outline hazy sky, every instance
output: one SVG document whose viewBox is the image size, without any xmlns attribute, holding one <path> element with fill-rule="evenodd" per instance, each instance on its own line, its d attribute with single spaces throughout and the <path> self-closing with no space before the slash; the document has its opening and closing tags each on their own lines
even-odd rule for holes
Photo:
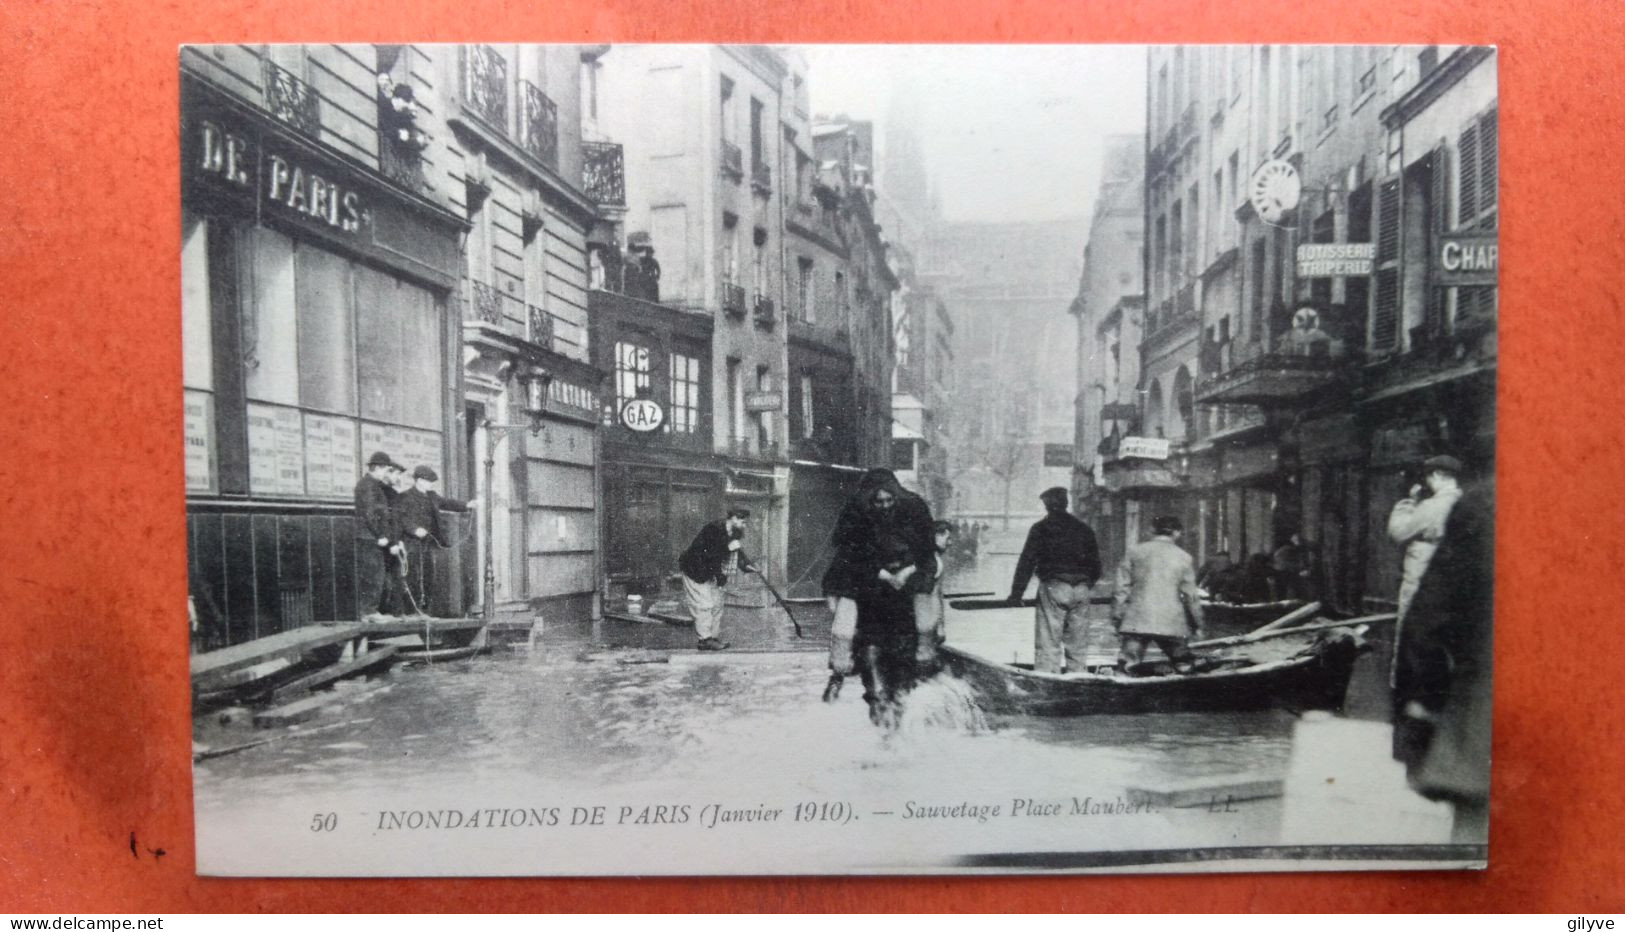
<svg viewBox="0 0 1625 932">
<path fill-rule="evenodd" d="M 921 118 L 928 171 L 935 181 L 945 217 L 956 220 L 1050 219 L 1088 214 L 1100 179 L 1103 137 L 1144 130 L 1144 56 L 1142 48 L 1123 46 L 850 46 L 802 46 L 808 58 L 811 101 L 815 112 L 876 120 L 882 150 L 893 89 L 908 77 L 924 102 Z"/>
</svg>

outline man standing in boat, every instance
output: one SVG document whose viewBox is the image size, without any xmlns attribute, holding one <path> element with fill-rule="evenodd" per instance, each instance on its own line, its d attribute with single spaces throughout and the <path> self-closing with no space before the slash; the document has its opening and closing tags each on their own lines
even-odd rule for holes
<svg viewBox="0 0 1625 932">
<path fill-rule="evenodd" d="M 366 474 L 361 477 L 354 490 L 355 508 L 355 531 L 359 596 L 357 613 L 360 620 L 370 622 L 389 620 L 384 605 L 387 595 L 396 587 L 391 581 L 391 550 L 399 546 L 396 524 L 391 506 L 392 494 L 389 477 L 394 465 L 390 457 L 382 452 L 374 452 L 368 461 Z"/>
<path fill-rule="evenodd" d="M 1011 603 L 1020 604 L 1030 579 L 1036 574 L 1039 583 L 1035 616 L 1035 670 L 1059 674 L 1068 670 L 1081 671 L 1085 664 L 1088 611 L 1092 589 L 1102 574 L 1097 539 L 1091 528 L 1068 511 L 1068 491 L 1063 487 L 1052 487 L 1039 495 L 1047 514 L 1031 527 L 1015 569 L 1009 596 Z"/>
<path fill-rule="evenodd" d="M 1125 672 L 1142 661 L 1147 647 L 1154 644 L 1168 657 L 1177 673 L 1187 673 L 1192 671 L 1194 656 L 1188 646 L 1188 639 L 1202 635 L 1203 617 L 1193 559 L 1178 543 L 1182 533 L 1182 523 L 1176 516 L 1160 515 L 1153 519 L 1153 537 L 1130 548 L 1118 567 L 1112 621 L 1121 638 L 1118 671 Z"/>
<path fill-rule="evenodd" d="M 724 590 L 728 569 L 736 564 L 743 573 L 754 570 L 743 550 L 741 541 L 750 511 L 745 508 L 730 508 L 724 520 L 707 523 L 678 560 L 683 579 L 685 605 L 694 619 L 699 651 L 714 651 L 726 649 L 730 645 L 719 638 L 724 607 Z"/>
</svg>

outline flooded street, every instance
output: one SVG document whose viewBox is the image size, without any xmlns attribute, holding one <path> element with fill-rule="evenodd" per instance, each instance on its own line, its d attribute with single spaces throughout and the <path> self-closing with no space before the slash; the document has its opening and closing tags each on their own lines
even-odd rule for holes
<svg viewBox="0 0 1625 932">
<path fill-rule="evenodd" d="M 199 719 L 197 740 L 210 745 L 267 735 L 267 744 L 196 765 L 200 842 L 227 873 L 243 834 L 277 836 L 309 847 L 308 864 L 359 858 L 385 872 L 391 853 L 438 842 L 445 829 L 406 830 L 413 812 L 456 811 L 455 822 L 484 807 L 535 812 L 467 849 L 469 871 L 515 871 L 515 845 L 539 869 L 562 871 L 593 862 L 585 851 L 633 845 L 639 870 L 772 872 L 822 859 L 852 864 L 852 844 L 876 867 L 942 868 L 984 853 L 1274 844 L 1280 823 L 1280 800 L 1178 809 L 1129 805 L 1130 791 L 1180 786 L 1191 779 L 1283 779 L 1289 769 L 1295 716 L 1282 712 L 1036 718 L 984 716 L 962 683 L 944 678 L 915 690 L 895 733 L 870 726 L 855 677 L 835 704 L 820 702 L 826 659 L 819 640 L 790 643 L 802 649 L 713 654 L 601 648 L 606 641 L 638 639 L 638 627 L 669 641 L 669 629 L 606 621 L 596 633 L 555 631 L 530 651 L 507 651 L 438 666 L 397 669 L 371 694 L 358 684 L 340 684 L 358 697 L 327 717 L 288 732 L 257 732 Z M 1032 656 L 1030 609 L 950 613 L 948 642 L 1003 659 Z M 952 591 L 993 589 L 1010 556 L 993 553 L 953 582 Z M 806 822 L 723 824 L 729 811 L 781 810 L 780 820 L 796 820 L 797 804 L 838 808 Z M 734 845 L 735 835 L 784 831 L 784 850 Z M 1090 642 L 1108 654 L 1113 644 L 1103 605 Z M 311 831 L 312 816 L 335 812 L 336 830 Z M 392 832 L 403 848 L 375 843 Z"/>
</svg>

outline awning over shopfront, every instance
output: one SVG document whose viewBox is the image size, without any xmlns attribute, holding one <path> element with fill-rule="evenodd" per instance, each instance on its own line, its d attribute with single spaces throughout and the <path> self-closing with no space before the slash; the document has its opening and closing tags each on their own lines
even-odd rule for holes
<svg viewBox="0 0 1625 932">
<path fill-rule="evenodd" d="M 1252 404 L 1267 406 L 1299 403 L 1305 395 L 1328 385 L 1338 378 L 1339 364 L 1328 356 L 1318 355 L 1270 353 L 1255 357 L 1199 382 L 1195 394 L 1195 401 L 1206 404 Z"/>
</svg>

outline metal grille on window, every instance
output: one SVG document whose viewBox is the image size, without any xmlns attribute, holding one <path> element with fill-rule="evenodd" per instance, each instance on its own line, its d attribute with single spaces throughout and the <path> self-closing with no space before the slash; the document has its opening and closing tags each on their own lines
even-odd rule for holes
<svg viewBox="0 0 1625 932">
<path fill-rule="evenodd" d="M 311 85 L 300 79 L 291 72 L 267 60 L 265 92 L 267 107 L 275 118 L 291 126 L 310 137 L 319 139 L 321 126 L 320 115 L 320 99 Z"/>
<path fill-rule="evenodd" d="M 461 87 L 463 101 L 476 115 L 493 128 L 503 132 L 507 130 L 507 63 L 500 53 L 489 45 L 467 45 L 461 47 Z"/>
<path fill-rule="evenodd" d="M 522 119 L 520 132 L 522 143 L 527 151 L 550 167 L 558 169 L 558 120 L 556 103 L 531 81 L 521 81 Z"/>
</svg>

